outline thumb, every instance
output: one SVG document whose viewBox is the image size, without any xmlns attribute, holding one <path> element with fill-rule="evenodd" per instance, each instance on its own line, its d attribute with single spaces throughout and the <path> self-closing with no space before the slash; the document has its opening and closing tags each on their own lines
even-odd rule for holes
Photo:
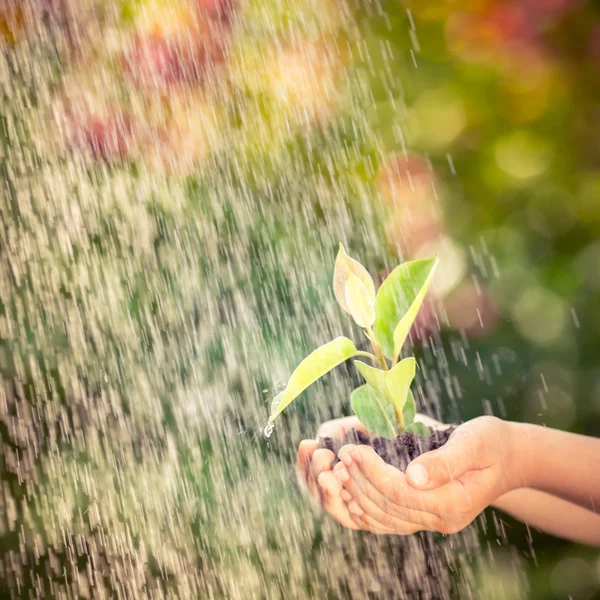
<svg viewBox="0 0 600 600">
<path fill-rule="evenodd" d="M 406 471 L 406 478 L 409 484 L 415 489 L 426 490 L 437 488 L 462 475 L 470 470 L 479 468 L 479 458 L 470 435 L 459 435 L 451 437 L 445 445 L 438 449 L 423 454 L 409 464 Z"/>
</svg>

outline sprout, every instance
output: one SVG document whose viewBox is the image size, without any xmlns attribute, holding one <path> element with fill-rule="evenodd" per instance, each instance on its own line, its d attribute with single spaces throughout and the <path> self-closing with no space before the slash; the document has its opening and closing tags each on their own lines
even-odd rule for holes
<svg viewBox="0 0 600 600">
<path fill-rule="evenodd" d="M 376 292 L 372 278 L 364 266 L 346 254 L 341 244 L 336 260 L 333 281 L 334 294 L 341 307 L 363 329 L 373 348 L 373 353 L 358 350 L 350 339 L 342 336 L 318 348 L 300 363 L 291 376 L 286 388 L 274 398 L 271 409 L 270 423 L 309 386 L 337 366 L 353 357 L 369 358 L 377 367 L 355 359 L 355 364 L 366 383 L 354 390 L 351 396 L 351 406 L 358 418 L 369 431 L 384 438 L 393 439 L 400 433 L 407 431 L 419 435 L 428 435 L 429 431 L 423 424 L 413 422 L 416 411 L 414 397 L 410 388 L 416 372 L 416 362 L 413 356 L 399 360 L 401 350 L 424 299 L 438 262 L 437 258 L 404 262 L 394 269 Z"/>
</svg>

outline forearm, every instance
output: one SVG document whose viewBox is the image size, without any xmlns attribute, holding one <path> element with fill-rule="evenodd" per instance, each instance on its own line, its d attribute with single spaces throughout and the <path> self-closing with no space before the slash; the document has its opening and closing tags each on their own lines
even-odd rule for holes
<svg viewBox="0 0 600 600">
<path fill-rule="evenodd" d="M 600 512 L 600 439 L 570 433 L 534 425 L 511 422 L 509 443 L 510 455 L 508 468 L 510 473 L 508 489 L 530 488 L 551 494 L 595 513 Z"/>
<path fill-rule="evenodd" d="M 554 536 L 584 544 L 600 546 L 600 515 L 567 501 L 547 493 L 532 489 L 523 488 L 511 491 L 503 495 L 494 502 L 493 506 L 507 513 L 525 523 Z"/>
</svg>

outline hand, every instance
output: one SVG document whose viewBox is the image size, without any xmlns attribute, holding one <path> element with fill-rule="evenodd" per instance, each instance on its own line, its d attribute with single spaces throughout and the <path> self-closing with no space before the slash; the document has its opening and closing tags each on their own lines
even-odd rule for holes
<svg viewBox="0 0 600 600">
<path fill-rule="evenodd" d="M 324 509 L 339 523 L 351 529 L 360 529 L 364 527 L 354 519 L 342 497 L 343 490 L 342 486 L 332 471 L 332 464 L 335 457 L 330 450 L 318 448 L 318 437 L 328 437 L 343 440 L 350 429 L 354 429 L 367 432 L 356 416 L 330 420 L 320 426 L 315 440 L 304 440 L 300 443 L 298 451 L 296 469 L 300 486 L 306 489 L 317 506 Z M 423 415 L 418 414 L 415 419 L 433 428 L 444 426 L 440 423 Z M 339 462 L 337 467 L 343 466 Z M 350 445 L 343 447 L 348 449 Z"/>
<path fill-rule="evenodd" d="M 330 450 L 318 448 L 318 437 L 330 437 L 343 440 L 348 430 L 353 429 L 365 431 L 357 417 L 348 417 L 330 421 L 322 424 L 317 433 L 317 440 L 304 440 L 300 443 L 298 451 L 296 469 L 300 485 L 308 490 L 312 498 L 318 506 L 324 508 L 336 521 L 345 526 L 354 529 L 358 529 L 358 525 L 353 520 L 344 501 L 340 497 L 342 487 L 334 475 L 332 469 L 334 454 Z"/>
<path fill-rule="evenodd" d="M 484 509 L 504 493 L 517 486 L 507 475 L 515 470 L 508 467 L 512 461 L 511 452 L 510 429 L 505 421 L 492 417 L 480 417 L 459 426 L 443 447 L 422 455 L 410 463 L 405 474 L 382 460 L 370 446 L 343 446 L 339 454 L 341 462 L 334 470 L 335 476 L 344 489 L 340 493 L 342 500 L 346 502 L 354 524 L 362 529 L 378 533 L 407 535 L 420 530 L 436 531 L 447 534 L 457 532 L 464 528 Z"/>
</svg>

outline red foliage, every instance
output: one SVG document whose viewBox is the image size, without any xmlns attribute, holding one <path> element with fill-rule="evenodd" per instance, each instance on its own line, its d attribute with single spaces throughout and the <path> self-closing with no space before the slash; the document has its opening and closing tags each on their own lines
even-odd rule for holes
<svg viewBox="0 0 600 600">
<path fill-rule="evenodd" d="M 111 114 L 106 111 L 93 111 L 84 104 L 78 106 L 78 110 L 74 110 L 73 105 L 66 109 L 62 110 L 59 116 L 59 123 L 64 127 L 66 138 L 71 148 L 86 154 L 95 160 L 111 161 L 124 159 L 131 153 L 134 143 L 134 132 L 132 123 L 128 116 L 122 113 Z"/>
<path fill-rule="evenodd" d="M 125 56 L 125 70 L 137 86 L 141 88 L 167 89 L 179 85 L 196 85 L 202 81 L 208 67 L 212 64 L 221 62 L 223 58 L 223 46 L 217 38 L 208 36 L 206 40 L 191 36 L 167 38 L 160 36 L 154 35 L 145 37 L 138 37 L 134 40 L 132 50 Z"/>
<path fill-rule="evenodd" d="M 233 15 L 235 4 L 234 0 L 193 0 L 196 6 L 202 14 L 213 20 L 228 21 Z"/>
</svg>

